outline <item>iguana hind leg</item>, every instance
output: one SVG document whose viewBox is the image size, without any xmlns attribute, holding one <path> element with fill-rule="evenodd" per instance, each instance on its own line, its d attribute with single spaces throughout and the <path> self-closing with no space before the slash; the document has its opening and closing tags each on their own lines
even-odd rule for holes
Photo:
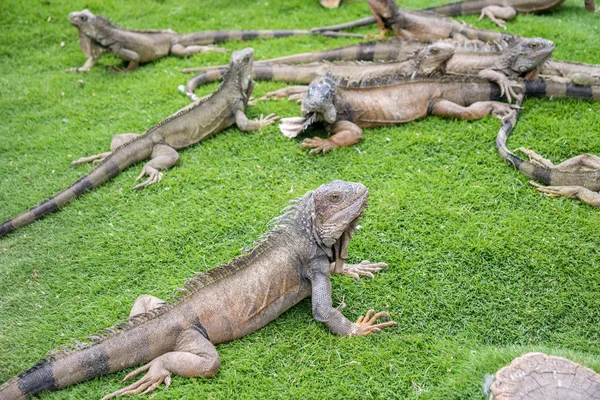
<svg viewBox="0 0 600 400">
<path fill-rule="evenodd" d="M 436 99 L 430 109 L 430 114 L 432 115 L 450 118 L 454 118 L 468 120 L 475 120 L 480 119 L 487 115 L 492 115 L 502 119 L 510 115 L 519 106 L 493 101 L 482 101 L 474 103 L 467 107 L 465 107 L 444 99 Z"/>
<path fill-rule="evenodd" d="M 488 6 L 483 8 L 480 15 L 479 20 L 481 20 L 486 16 L 500 27 L 506 30 L 505 20 L 509 20 L 514 19 L 517 13 L 516 9 L 512 7 L 506 6 Z"/>
<path fill-rule="evenodd" d="M 149 176 L 147 180 L 135 186 L 133 189 L 138 189 L 159 182 L 162 178 L 163 174 L 157 170 L 162 169 L 166 169 L 175 165 L 179 160 L 179 156 L 176 150 L 166 144 L 158 144 L 153 147 L 150 161 L 145 164 L 140 175 L 136 178 L 136 182 L 141 179 L 146 175 Z"/>
<path fill-rule="evenodd" d="M 131 141 L 141 135 L 133 133 L 128 133 L 126 134 L 122 134 L 114 135 L 112 138 L 110 147 L 111 151 L 97 154 L 95 155 L 80 158 L 70 163 L 70 167 L 80 164 L 89 162 L 98 163 L 108 156 L 119 147 Z"/>
<path fill-rule="evenodd" d="M 579 186 L 542 186 L 531 180 L 530 184 L 534 186 L 540 192 L 550 197 L 565 197 L 582 201 L 587 204 L 594 207 L 600 208 L 600 193 L 592 191 L 586 188 Z"/>
<path fill-rule="evenodd" d="M 274 91 L 268 92 L 264 95 L 256 100 L 255 99 L 255 103 L 266 100 L 271 100 L 282 99 L 290 96 L 295 95 L 301 94 L 302 95 L 308 90 L 308 86 L 304 85 L 304 86 L 298 85 L 300 86 L 290 86 Z"/>
<path fill-rule="evenodd" d="M 179 57 L 187 57 L 197 53 L 201 53 L 213 51 L 224 53 L 228 51 L 223 48 L 213 45 L 208 45 L 204 46 L 196 45 L 184 46 L 178 43 L 171 46 L 170 53 Z"/>
<path fill-rule="evenodd" d="M 216 374 L 220 368 L 220 359 L 214 346 L 204 335 L 198 327 L 194 326 L 187 329 L 180 334 L 175 349 L 156 358 L 149 363 L 128 374 L 122 381 L 126 381 L 143 372 L 147 371 L 143 377 L 134 383 L 122 389 L 105 396 L 102 400 L 106 400 L 119 396 L 124 396 L 134 394 L 145 394 L 153 391 L 164 382 L 167 387 L 171 384 L 171 374 L 187 377 L 210 377 Z"/>
<path fill-rule="evenodd" d="M 157 297 L 150 295 L 141 295 L 136 299 L 132 308 L 129 315 L 130 318 L 140 314 L 146 313 L 156 308 L 157 308 L 166 303 L 161 299 Z"/>
<path fill-rule="evenodd" d="M 555 165 L 549 160 L 542 157 L 533 151 L 522 147 L 517 149 L 528 156 L 532 164 L 552 169 L 557 169 L 563 171 L 575 172 L 600 170 L 600 157 L 589 154 L 582 154 L 569 159 L 557 165 Z"/>
</svg>

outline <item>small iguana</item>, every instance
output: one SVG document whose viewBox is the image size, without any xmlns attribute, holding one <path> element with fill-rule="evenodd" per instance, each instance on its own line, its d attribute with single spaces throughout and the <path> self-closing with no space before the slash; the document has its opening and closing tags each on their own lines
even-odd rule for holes
<svg viewBox="0 0 600 400">
<path fill-rule="evenodd" d="M 376 21 L 383 37 L 388 32 L 405 39 L 414 38 L 423 41 L 432 42 L 440 39 L 453 38 L 458 40 L 475 39 L 486 41 L 492 41 L 504 38 L 511 35 L 493 31 L 472 28 L 446 17 L 427 12 L 411 11 L 398 8 L 394 0 L 367 0 L 370 9 L 374 18 L 367 18 L 353 22 L 334 26 L 313 28 L 312 32 L 335 31 L 368 24 Z"/>
<path fill-rule="evenodd" d="M 94 161 L 101 161 L 99 165 L 71 186 L 39 205 L 5 222 L 0 225 L 0 237 L 11 231 L 30 223 L 57 210 L 85 192 L 94 189 L 115 176 L 121 171 L 135 163 L 149 158 L 137 180 L 148 174 L 148 179 L 134 188 L 138 188 L 156 183 L 162 179 L 162 173 L 158 170 L 171 167 L 179 161 L 179 156 L 176 150 L 192 145 L 235 124 L 243 131 L 252 131 L 274 123 L 279 117 L 273 114 L 256 121 L 248 119 L 244 113 L 244 109 L 251 95 L 254 85 L 251 75 L 254 53 L 253 49 L 247 48 L 233 53 L 228 69 L 222 83 L 215 92 L 185 107 L 140 135 L 136 134 L 113 135 L 110 152 L 103 153 L 74 161 L 71 165 Z"/>
<path fill-rule="evenodd" d="M 413 56 L 404 61 L 396 62 L 365 63 L 361 62 L 325 63 L 313 63 L 304 65 L 270 64 L 253 65 L 253 80 L 273 80 L 302 84 L 308 84 L 318 77 L 323 76 L 328 73 L 351 80 L 359 81 L 371 77 L 400 74 L 404 75 L 419 74 L 429 74 L 442 69 L 444 64 L 451 58 L 455 50 L 455 46 L 449 43 L 439 42 L 427 46 Z M 212 68 L 207 72 L 198 75 L 189 80 L 186 86 L 186 94 L 191 101 L 198 99 L 193 92 L 196 87 L 204 83 L 220 80 L 227 69 L 226 67 L 217 69 Z M 270 93 L 259 100 L 263 100 L 270 97 L 284 97 L 294 94 L 302 93 L 306 90 L 306 86 L 292 86 L 279 91 Z"/>
<path fill-rule="evenodd" d="M 107 51 L 124 60 L 130 62 L 124 72 L 130 72 L 135 70 L 139 63 L 146 63 L 170 55 L 181 57 L 187 57 L 199 52 L 218 51 L 224 52 L 225 50 L 212 44 L 233 40 L 244 40 L 262 38 L 276 38 L 314 34 L 306 30 L 259 30 L 237 31 L 204 31 L 188 34 L 180 34 L 171 30 L 128 30 L 114 25 L 106 18 L 96 15 L 86 9 L 80 12 L 70 12 L 69 21 L 78 28 L 81 49 L 88 58 L 83 67 L 67 69 L 68 72 L 88 72 L 96 63 L 102 54 Z M 325 36 L 340 36 L 336 33 L 325 32 Z"/>
<path fill-rule="evenodd" d="M 429 115 L 470 120 L 479 119 L 487 115 L 493 115 L 503 119 L 512 115 L 518 106 L 494 101 L 500 98 L 501 90 L 497 85 L 479 77 L 458 77 L 447 75 L 439 77 L 388 77 L 349 85 L 344 81 L 327 75 L 310 85 L 302 102 L 302 117 L 281 119 L 280 131 L 287 137 L 294 137 L 316 122 L 324 122 L 327 131 L 334 134 L 328 139 L 315 138 L 303 140 L 301 147 L 312 147 L 310 154 L 328 151 L 338 147 L 350 146 L 362 140 L 362 128 L 398 124 L 415 120 Z M 515 89 L 519 95 L 542 97 L 578 98 L 585 99 L 600 100 L 600 92 L 597 87 L 588 87 L 556 82 L 518 80 Z"/>
<path fill-rule="evenodd" d="M 584 366 L 565 358 L 533 352 L 515 358 L 509 365 L 498 370 L 494 376 L 487 375 L 484 384 L 484 396 L 490 400 L 520 400 L 524 399 L 533 400 L 600 400 L 600 374 Z"/>
<path fill-rule="evenodd" d="M 146 371 L 145 376 L 136 382 L 103 398 L 108 399 L 118 396 L 152 392 L 162 383 L 171 385 L 171 374 L 187 377 L 211 377 L 219 371 L 221 361 L 214 345 L 242 337 L 263 327 L 306 297 L 312 296 L 312 312 L 315 319 L 324 323 L 332 333 L 347 336 L 367 335 L 397 324 L 392 321 L 376 323 L 379 318 L 389 318 L 389 313 L 369 311 L 353 323 L 332 305 L 330 274 L 343 274 L 355 277 L 370 276 L 388 266 L 383 263 L 346 264 L 349 241 L 367 204 L 368 190 L 363 184 L 340 181 L 333 181 L 305 194 L 286 209 L 286 213 L 275 219 L 275 226 L 247 253 L 219 267 L 196 275 L 188 282 L 180 300 L 174 304 L 165 302 L 153 296 L 140 296 L 134 304 L 128 321 L 89 337 L 90 343 L 79 343 L 69 348 L 52 353 L 33 367 L 0 386 L 0 399 L 5 400 L 20 400 L 48 390 L 58 390 L 82 381 L 145 363 L 145 365 L 129 373 L 124 381 Z"/>
<path fill-rule="evenodd" d="M 440 41 L 427 45 L 414 56 L 407 55 L 406 60 L 389 64 L 361 64 L 348 67 L 343 63 L 338 67 L 320 64 L 312 64 L 296 67 L 259 63 L 254 64 L 254 78 L 258 80 L 267 79 L 298 83 L 310 83 L 311 79 L 329 72 L 336 76 L 358 80 L 367 77 L 373 78 L 377 76 L 399 74 L 405 75 L 416 74 L 426 75 L 435 71 L 456 75 L 478 75 L 498 84 L 501 88 L 501 97 L 505 94 L 509 102 L 517 95 L 511 87 L 510 80 L 520 77 L 527 78 L 535 77 L 554 50 L 553 42 L 540 38 L 529 38 L 511 37 L 491 43 L 482 43 L 478 41 L 468 41 L 457 43 L 450 41 Z M 218 79 L 225 68 L 210 67 L 206 69 L 206 73 L 197 75 L 189 81 L 186 87 L 186 95 L 194 101 L 193 90 L 200 84 Z M 307 87 L 291 87 L 268 93 L 260 99 L 285 97 L 290 95 L 304 92 Z M 384 44 L 377 42 L 375 46 Z"/>
<path fill-rule="evenodd" d="M 550 197 L 566 197 L 580 200 L 594 207 L 600 207 L 600 157 L 589 154 L 584 154 L 574 157 L 556 165 L 532 151 L 524 148 L 518 149 L 529 157 L 528 161 L 521 158 L 509 150 L 507 146 L 507 138 L 511 134 L 516 122 L 518 111 L 514 112 L 511 120 L 506 120 L 496 139 L 496 147 L 501 158 L 505 160 L 508 164 L 530 178 L 549 186 L 543 186 L 533 181 L 529 181 L 537 190 Z M 544 82 L 539 81 L 536 85 L 529 83 L 530 88 L 525 92 L 543 94 L 541 93 L 563 92 L 562 83 Z M 579 97 L 585 99 L 588 94 L 595 100 L 600 100 L 600 87 L 590 87 L 571 85 L 571 90 L 579 92 Z"/>
<path fill-rule="evenodd" d="M 430 11 L 438 14 L 450 16 L 456 16 L 470 14 L 480 14 L 479 20 L 487 17 L 501 28 L 506 29 L 505 21 L 514 19 L 518 13 L 537 13 L 551 11 L 557 8 L 563 4 L 565 0 L 465 0 L 440 6 L 424 9 L 424 11 Z M 594 11 L 594 0 L 586 0 L 585 5 L 589 11 Z"/>
</svg>

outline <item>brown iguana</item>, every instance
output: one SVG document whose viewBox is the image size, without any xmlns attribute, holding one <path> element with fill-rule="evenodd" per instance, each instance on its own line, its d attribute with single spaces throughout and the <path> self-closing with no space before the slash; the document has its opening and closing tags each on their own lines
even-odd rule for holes
<svg viewBox="0 0 600 400">
<path fill-rule="evenodd" d="M 513 130 L 518 112 L 514 112 L 513 119 L 505 122 L 496 139 L 496 147 L 501 158 L 505 160 L 508 164 L 530 178 L 549 186 L 542 186 L 533 181 L 529 182 L 539 191 L 551 197 L 566 197 L 580 200 L 594 207 L 600 207 L 600 167 L 600 157 L 589 154 L 584 154 L 574 157 L 556 165 L 532 151 L 524 148 L 518 149 L 529 157 L 529 161 L 522 159 L 510 151 L 507 146 L 507 139 Z M 530 83 L 530 92 L 547 93 L 563 91 L 560 86 L 564 84 L 545 81 L 546 87 L 533 88 L 533 83 Z M 600 87 L 590 87 L 571 85 L 572 90 L 578 90 L 581 98 L 585 98 L 587 91 L 596 100 L 600 100 Z M 552 84 L 556 88 L 548 88 Z"/>
<path fill-rule="evenodd" d="M 217 133 L 234 124 L 244 131 L 252 131 L 274 123 L 279 117 L 273 114 L 256 121 L 248 119 L 244 113 L 244 109 L 252 92 L 254 84 L 251 78 L 254 49 L 247 48 L 233 53 L 229 67 L 221 85 L 214 93 L 188 105 L 142 134 L 125 134 L 112 136 L 111 151 L 73 161 L 71 165 L 98 160 L 101 161 L 99 165 L 71 186 L 39 205 L 7 221 L 0 225 L 0 237 L 57 210 L 78 196 L 101 185 L 132 164 L 149 158 L 137 180 L 148 174 L 148 179 L 134 188 L 140 188 L 160 181 L 163 174 L 157 170 L 171 167 L 178 162 L 179 156 L 176 150 L 186 147 Z"/>
<path fill-rule="evenodd" d="M 293 36 L 308 35 L 312 32 L 305 30 L 259 30 L 237 31 L 205 31 L 189 34 L 180 34 L 171 30 L 129 30 L 115 26 L 106 18 L 96 15 L 86 9 L 80 12 L 73 12 L 69 14 L 69 21 L 77 27 L 80 40 L 80 47 L 88 58 L 83 67 L 67 69 L 68 72 L 87 72 L 92 68 L 103 53 L 107 51 L 124 60 L 130 62 L 124 72 L 134 71 L 140 63 L 149 62 L 170 55 L 185 57 L 201 52 L 225 50 L 211 44 L 232 40 L 245 40 L 259 38 L 275 38 Z M 326 36 L 340 36 L 336 33 L 325 32 Z"/>
<path fill-rule="evenodd" d="M 600 399 L 600 375 L 592 370 L 565 358 L 533 352 L 522 355 L 515 359 L 509 365 L 498 370 L 494 376 L 487 375 L 484 384 L 484 394 L 491 400 L 519 400 L 523 399 L 534 400 L 587 400 Z"/>
<path fill-rule="evenodd" d="M 396 73 L 405 75 L 416 74 L 428 74 L 435 71 L 456 75 L 478 75 L 498 84 L 501 88 L 501 97 L 505 94 L 509 102 L 517 95 L 511 87 L 510 80 L 519 77 L 534 78 L 555 49 L 553 42 L 540 38 L 529 38 L 511 37 L 491 43 L 483 43 L 476 41 L 467 41 L 459 43 L 448 41 L 440 41 L 426 46 L 414 56 L 407 56 L 405 61 L 382 64 L 336 65 L 311 64 L 297 67 L 288 67 L 284 65 L 262 64 L 255 64 L 253 70 L 255 79 L 272 79 L 286 82 L 309 83 L 315 78 L 329 72 L 336 76 L 361 80 L 366 77 L 374 77 Z M 189 81 L 186 87 L 186 95 L 194 101 L 193 90 L 201 83 L 217 80 L 226 68 L 206 68 L 206 73 L 197 75 Z M 304 92 L 307 87 L 291 87 L 268 93 L 260 99 L 283 97 Z"/>
<path fill-rule="evenodd" d="M 406 39 L 413 38 L 429 42 L 447 38 L 453 38 L 458 40 L 471 39 L 476 39 L 484 41 L 491 41 L 500 39 L 511 35 L 493 31 L 472 28 L 446 17 L 437 15 L 429 12 L 410 11 L 398 8 L 394 0 L 367 0 L 370 9 L 374 18 L 368 18 L 354 22 L 334 26 L 313 28 L 312 32 L 335 31 L 376 22 L 383 35 L 389 31 L 395 36 L 401 37 Z"/>
<path fill-rule="evenodd" d="M 443 65 L 454 54 L 455 46 L 449 43 L 439 42 L 427 46 L 413 56 L 404 61 L 398 62 L 365 63 L 357 62 L 333 63 L 313 63 L 299 66 L 286 64 L 278 65 L 268 64 L 254 65 L 252 73 L 255 80 L 275 80 L 285 82 L 301 83 L 308 84 L 318 77 L 330 73 L 336 76 L 358 81 L 371 77 L 399 74 L 405 75 L 418 74 L 429 74 L 441 70 Z M 189 80 L 186 86 L 186 95 L 193 101 L 197 99 L 193 92 L 196 87 L 204 83 L 211 82 L 221 79 L 227 68 L 212 69 L 207 72 L 198 75 Z M 284 97 L 296 93 L 302 93 L 306 90 L 306 86 L 287 87 L 284 94 L 280 91 L 271 93 L 260 100 L 270 97 Z"/>
<path fill-rule="evenodd" d="M 334 134 L 328 139 L 315 138 L 303 140 L 301 147 L 311 147 L 310 155 L 320 151 L 324 153 L 335 148 L 353 145 L 362 139 L 362 128 L 398 124 L 418 119 L 429 115 L 470 120 L 478 119 L 488 115 L 493 115 L 503 119 L 513 114 L 518 106 L 494 101 L 500 98 L 500 89 L 497 85 L 478 77 L 458 77 L 446 75 L 439 77 L 390 77 L 349 84 L 343 80 L 327 75 L 309 86 L 302 103 L 302 117 L 282 119 L 280 130 L 286 137 L 294 137 L 308 127 L 317 122 L 323 122 L 326 126 L 326 130 Z M 539 97 L 567 97 L 600 100 L 600 92 L 596 88 L 553 82 L 519 80 L 516 93 Z"/>
<path fill-rule="evenodd" d="M 367 205 L 368 189 L 360 183 L 334 181 L 312 191 L 295 201 L 285 214 L 275 219 L 275 226 L 247 253 L 219 267 L 197 275 L 188 282 L 180 300 L 174 304 L 165 302 L 153 296 L 140 296 L 134 304 L 128 321 L 90 337 L 91 344 L 77 343 L 73 348 L 52 353 L 33 367 L 0 386 L 0 399 L 17 400 L 48 390 L 58 390 L 82 381 L 142 364 L 147 364 L 127 374 L 125 381 L 147 370 L 145 376 L 131 385 L 104 397 L 108 399 L 122 395 L 152 392 L 163 382 L 169 387 L 172 373 L 186 377 L 211 377 L 220 369 L 220 360 L 214 345 L 242 337 L 263 327 L 304 298 L 312 295 L 312 312 L 315 319 L 324 323 L 331 332 L 339 335 L 363 336 L 397 324 L 392 321 L 376 323 L 379 318 L 389 318 L 389 313 L 370 310 L 354 323 L 332 306 L 330 274 L 335 273 L 353 276 L 370 276 L 388 266 L 383 263 L 346 264 L 349 243 L 361 215 Z"/>
<path fill-rule="evenodd" d="M 548 60 L 540 71 L 543 76 L 552 76 L 554 80 L 558 77 L 562 77 L 564 81 L 586 86 L 595 85 L 600 85 L 600 65 L 589 64 L 573 62 L 550 60 Z"/>
</svg>

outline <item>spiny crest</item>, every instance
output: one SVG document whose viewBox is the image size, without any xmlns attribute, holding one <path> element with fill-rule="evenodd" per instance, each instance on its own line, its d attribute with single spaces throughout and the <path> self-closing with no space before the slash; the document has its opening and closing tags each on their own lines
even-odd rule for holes
<svg viewBox="0 0 600 400">
<path fill-rule="evenodd" d="M 374 88 L 406 83 L 431 82 L 438 83 L 461 82 L 488 82 L 487 80 L 473 76 L 458 76 L 441 74 L 437 71 L 430 74 L 423 75 L 417 74 L 396 74 L 374 77 L 369 77 L 359 80 L 354 80 L 344 77 L 336 76 L 328 72 L 323 78 L 328 80 L 338 87 L 350 89 L 369 88 Z"/>
<path fill-rule="evenodd" d="M 457 43 L 457 49 L 464 53 L 470 51 L 478 53 L 501 53 L 505 51 L 505 49 L 515 46 L 521 38 L 513 37 L 507 37 L 487 42 L 483 42 L 475 40 L 471 40 Z"/>
</svg>

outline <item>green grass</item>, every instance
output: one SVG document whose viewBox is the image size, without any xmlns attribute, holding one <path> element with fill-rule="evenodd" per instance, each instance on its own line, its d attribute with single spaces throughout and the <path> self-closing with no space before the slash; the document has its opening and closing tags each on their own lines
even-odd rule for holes
<svg viewBox="0 0 600 400">
<path fill-rule="evenodd" d="M 574 200 L 545 198 L 529 186 L 526 178 L 504 165 L 493 146 L 500 122 L 492 117 L 473 122 L 429 118 L 400 126 L 366 130 L 364 140 L 356 146 L 313 158 L 298 148 L 299 140 L 287 140 L 274 125 L 248 135 L 233 127 L 211 139 L 181 151 L 181 164 L 165 172 L 163 182 L 140 191 L 130 191 L 142 164 L 135 165 L 105 185 L 68 205 L 65 209 L 0 240 L 0 383 L 32 365 L 47 351 L 125 319 L 136 296 L 147 293 L 168 299 L 191 273 L 208 269 L 235 256 L 268 228 L 267 222 L 291 199 L 335 178 L 362 182 L 371 189 L 370 206 L 351 245 L 351 260 L 387 261 L 391 267 L 371 281 L 333 277 L 334 302 L 346 301 L 345 315 L 354 319 L 370 308 L 389 311 L 399 325 L 377 335 L 351 339 L 334 336 L 311 316 L 309 299 L 302 302 L 262 330 L 239 340 L 218 346 L 223 369 L 212 379 L 175 379 L 170 390 L 158 389 L 153 399 L 208 398 L 369 398 L 479 399 L 481 379 L 528 350 L 569 357 L 600 371 L 600 252 L 600 212 Z M 91 73 L 78 75 L 63 72 L 86 61 L 66 14 L 87 7 L 129 28 L 170 28 L 176 30 L 301 28 L 349 21 L 369 15 L 365 2 L 344 2 L 338 10 L 322 10 L 316 0 L 258 1 L 75 1 L 59 0 L 21 2 L 10 0 L 0 3 L 0 113 L 0 221 L 16 215 L 74 182 L 91 167 L 67 168 L 72 159 L 107 150 L 112 134 L 142 132 L 189 102 L 176 88 L 190 77 L 178 72 L 185 67 L 227 63 L 229 54 L 201 54 L 187 59 L 167 58 L 142 66 L 130 75 L 114 75 L 107 70 L 121 61 L 106 54 Z M 510 147 L 527 146 L 556 162 L 584 152 L 597 153 L 600 105 L 586 101 L 527 100 Z M 522 15 L 508 24 L 510 32 L 553 39 L 557 45 L 556 58 L 599 63 L 599 16 L 585 12 L 581 0 L 569 0 L 556 12 L 538 16 Z M 351 44 L 351 39 L 304 37 L 223 44 L 229 51 L 253 45 L 259 59 Z M 95 399 L 120 388 L 125 371 L 41 396 L 45 399 Z M 299 116 L 299 105 L 277 100 L 246 109 L 250 118 L 273 112 L 285 116 Z M 259 96 L 284 84 L 259 82 L 254 93 Z M 463 19 L 482 28 L 495 29 L 493 23 L 471 16 Z M 403 2 L 408 8 L 442 3 L 446 0 L 420 1 Z M 197 89 L 198 96 L 212 92 L 216 83 Z M 375 33 L 374 26 L 356 31 Z"/>
</svg>

